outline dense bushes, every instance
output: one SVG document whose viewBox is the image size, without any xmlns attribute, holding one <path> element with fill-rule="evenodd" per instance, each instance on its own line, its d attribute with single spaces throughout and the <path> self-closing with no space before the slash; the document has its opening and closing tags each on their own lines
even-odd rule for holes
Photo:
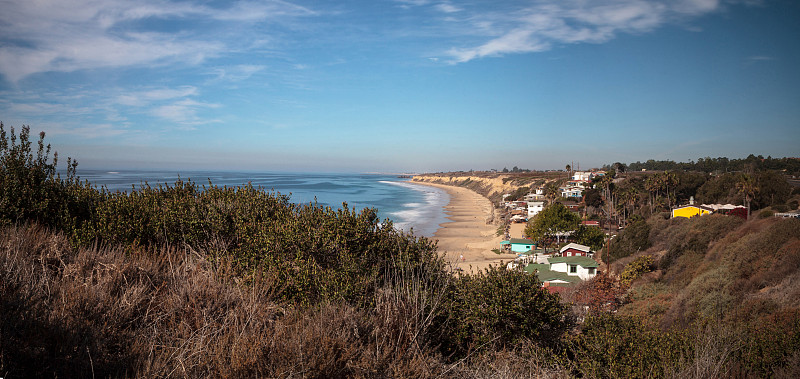
<svg viewBox="0 0 800 379">
<path fill-rule="evenodd" d="M 205 251 L 212 257 L 231 258 L 240 274 L 246 277 L 256 272 L 269 271 L 281 280 L 285 299 L 307 304 L 328 300 L 342 300 L 358 303 L 364 302 L 387 273 L 431 277 L 444 275 L 443 262 L 438 259 L 434 243 L 424 238 L 417 238 L 395 230 L 390 222 L 381 224 L 374 209 L 358 212 L 345 206 L 340 209 L 310 205 L 296 205 L 289 202 L 287 197 L 249 186 L 232 188 L 215 186 L 201 187 L 190 181 L 178 181 L 172 186 L 144 187 L 129 193 L 98 190 L 75 179 L 73 165 L 66 180 L 55 175 L 56 160 L 49 164 L 42 133 L 37 154 L 33 155 L 28 138 L 29 129 L 25 126 L 17 138 L 12 130 L 7 142 L 0 145 L 0 204 L 4 205 L 0 220 L 4 224 L 32 221 L 58 229 L 70 236 L 77 247 L 94 243 L 110 246 L 148 247 L 153 246 L 184 246 Z"/>
<path fill-rule="evenodd" d="M 189 181 L 116 194 L 78 181 L 73 163 L 65 180 L 55 174 L 56 161 L 49 162 L 41 135 L 39 155 L 32 154 L 26 127 L 17 139 L 13 132 L 0 153 L 0 223 L 13 235 L 28 223 L 47 227 L 65 238 L 35 228 L 6 244 L 2 275 L 3 327 L 0 350 L 0 376 L 9 370 L 37 376 L 96 372 L 103 376 L 166 375 L 179 368 L 181 375 L 204 376 L 224 365 L 226 375 L 254 374 L 264 376 L 284 376 L 270 367 L 289 367 L 289 375 L 328 376 L 427 376 L 449 361 L 437 358 L 437 348 L 453 358 L 525 340 L 535 344 L 554 341 L 569 325 L 566 309 L 555 296 L 542 291 L 534 276 L 496 269 L 474 277 L 454 278 L 437 252 L 435 242 L 396 230 L 390 221 L 380 222 L 376 211 L 291 204 L 287 197 L 249 186 L 233 188 L 199 185 Z M 53 247 L 25 246 L 38 240 L 58 242 Z M 471 322 L 453 322 L 451 315 L 464 315 Z M 278 329 L 268 324 L 277 318 L 285 321 Z M 12 349 L 28 340 L 32 343 L 25 349 Z M 319 329 L 305 332 L 306 323 Z M 221 353 L 232 348 L 233 357 Z"/>
<path fill-rule="evenodd" d="M 650 246 L 649 237 L 650 231 L 650 227 L 646 221 L 640 218 L 636 218 L 619 235 L 610 243 L 609 250 L 608 262 L 623 258 L 635 253 L 643 250 Z"/>
<path fill-rule="evenodd" d="M 485 349 L 494 350 L 515 345 L 522 341 L 532 341 L 546 345 L 553 345 L 572 324 L 567 308 L 560 304 L 560 298 L 542 288 L 536 276 L 519 271 L 493 267 L 476 275 L 463 275 L 456 278 L 448 287 L 444 297 L 443 308 L 435 322 L 438 328 L 443 331 L 439 339 L 445 354 L 461 358 L 474 351 Z"/>
<path fill-rule="evenodd" d="M 273 276 L 261 275 L 247 286 L 239 285 L 228 261 L 214 264 L 197 252 L 183 248 L 136 249 L 104 248 L 72 248 L 66 239 L 36 226 L 0 228 L 0 358 L 0 375 L 7 377 L 262 377 L 417 377 L 434 376 L 445 368 L 432 345 L 426 343 L 425 323 L 427 306 L 423 294 L 410 289 L 420 288 L 420 280 L 396 289 L 391 284 L 374 296 L 373 307 L 365 309 L 340 302 L 323 303 L 309 307 L 293 307 L 280 299 L 283 286 Z"/>
<path fill-rule="evenodd" d="M 201 187 L 187 180 L 155 188 L 146 186 L 128 194 L 112 193 L 78 181 L 72 161 L 66 178 L 59 177 L 40 136 L 38 152 L 32 151 L 26 127 L 16 136 L 2 136 L 0 158 L 0 377 L 79 376 L 121 377 L 206 376 L 245 377 L 498 377 L 541 376 L 640 377 L 795 376 L 800 368 L 800 287 L 795 279 L 800 262 L 800 223 L 796 220 L 758 220 L 745 223 L 736 217 L 706 216 L 689 220 L 659 219 L 633 222 L 615 243 L 627 254 L 654 245 L 663 276 L 626 294 L 613 275 L 603 273 L 584 287 L 590 295 L 576 300 L 576 305 L 585 306 L 589 314 L 581 328 L 574 328 L 573 316 L 558 296 L 542 289 L 535 275 L 493 268 L 476 275 L 452 275 L 437 254 L 435 242 L 396 231 L 390 222 L 379 223 L 375 211 L 293 204 L 284 196 L 248 186 L 239 188 Z M 645 318 L 620 316 L 635 304 L 658 298 L 660 309 L 641 313 Z M 653 263 L 645 258 L 635 261 L 624 280 L 636 278 Z M 611 312 L 626 301 L 618 315 Z"/>
</svg>

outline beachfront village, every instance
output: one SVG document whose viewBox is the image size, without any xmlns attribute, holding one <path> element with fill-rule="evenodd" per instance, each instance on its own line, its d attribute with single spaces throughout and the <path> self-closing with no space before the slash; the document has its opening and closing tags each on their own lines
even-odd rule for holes
<svg viewBox="0 0 800 379">
<path fill-rule="evenodd" d="M 502 262 L 506 269 L 523 271 L 537 276 L 543 287 L 552 292 L 564 293 L 600 275 L 609 275 L 619 278 L 630 263 L 648 248 L 647 218 L 657 215 L 665 219 L 702 217 L 714 214 L 746 220 L 753 217 L 753 210 L 760 209 L 755 217 L 800 218 L 796 197 L 798 182 L 796 177 L 777 174 L 772 171 L 758 173 L 728 172 L 697 173 L 640 169 L 626 172 L 624 165 L 616 164 L 605 169 L 531 174 L 481 173 L 435 174 L 428 177 L 431 182 L 466 187 L 482 193 L 493 201 L 496 213 L 493 220 L 499 225 L 497 233 L 502 238 L 493 251 L 505 257 L 514 257 Z M 639 276 L 657 270 L 664 251 L 639 258 Z"/>
</svg>

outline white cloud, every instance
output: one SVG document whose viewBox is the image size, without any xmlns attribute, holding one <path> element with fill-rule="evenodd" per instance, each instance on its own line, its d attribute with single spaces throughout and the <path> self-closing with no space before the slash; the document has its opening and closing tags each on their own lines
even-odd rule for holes
<svg viewBox="0 0 800 379">
<path fill-rule="evenodd" d="M 185 86 L 177 88 L 162 88 L 136 92 L 128 92 L 122 95 L 117 98 L 117 103 L 130 106 L 143 106 L 149 104 L 154 101 L 166 100 L 197 95 L 198 93 L 197 88 L 192 86 Z"/>
<path fill-rule="evenodd" d="M 774 57 L 766 56 L 750 56 L 752 57 L 748 57 L 747 59 L 752 62 L 763 61 L 772 61 L 776 59 Z"/>
<path fill-rule="evenodd" d="M 156 107 L 150 111 L 152 115 L 180 124 L 186 127 L 189 126 L 218 122 L 218 120 L 211 120 L 197 116 L 198 111 L 204 108 L 218 108 L 220 104 L 204 103 L 189 99 L 184 99 L 172 103 Z"/>
<path fill-rule="evenodd" d="M 440 11 L 446 13 L 456 13 L 462 11 L 462 9 L 453 5 L 448 2 L 444 2 L 446 3 L 440 3 L 436 5 L 436 8 Z"/>
<path fill-rule="evenodd" d="M 48 130 L 48 135 L 52 135 L 56 136 L 61 135 L 67 135 L 75 137 L 86 138 L 91 139 L 95 138 L 112 137 L 127 133 L 125 129 L 121 128 L 117 125 L 113 124 L 84 124 L 78 127 L 66 127 L 63 125 L 53 124 Z"/>
<path fill-rule="evenodd" d="M 237 65 L 228 67 L 218 68 L 213 71 L 217 80 L 232 82 L 247 80 L 255 74 L 266 69 L 268 66 L 260 65 Z"/>
<path fill-rule="evenodd" d="M 227 36 L 208 33 L 202 28 L 167 31 L 142 22 L 152 20 L 187 20 L 226 24 L 237 25 L 242 22 L 272 21 L 279 22 L 315 14 L 311 10 L 282 1 L 242 1 L 225 8 L 211 8 L 204 2 L 197 4 L 188 1 L 174 2 L 151 0 L 77 0 L 73 1 L 51 0 L 14 0 L 3 2 L 0 18 L 0 73 L 9 81 L 16 82 L 32 74 L 51 71 L 68 72 L 85 69 L 132 66 L 176 62 L 195 64 L 233 49 L 231 45 L 242 41 L 226 40 Z"/>
<path fill-rule="evenodd" d="M 468 47 L 454 47 L 448 51 L 453 63 L 467 62 L 473 59 L 507 54 L 545 51 L 558 44 L 585 43 L 600 43 L 610 40 L 620 33 L 639 33 L 651 31 L 669 22 L 700 16 L 721 9 L 720 0 L 594 0 L 590 1 L 576 0 L 532 0 L 527 6 L 516 9 L 509 9 L 498 12 L 481 13 L 473 11 L 473 16 L 465 19 L 475 30 L 484 30 L 484 42 Z"/>
</svg>

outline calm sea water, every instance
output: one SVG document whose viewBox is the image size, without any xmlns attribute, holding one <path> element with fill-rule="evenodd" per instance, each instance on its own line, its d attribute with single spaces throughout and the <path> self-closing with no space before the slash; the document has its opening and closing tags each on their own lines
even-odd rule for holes
<svg viewBox="0 0 800 379">
<path fill-rule="evenodd" d="M 78 170 L 79 177 L 99 186 L 105 186 L 110 190 L 127 192 L 139 187 L 145 183 L 155 186 L 162 184 L 172 185 L 179 179 L 192 181 L 201 185 L 210 183 L 220 186 L 240 186 L 249 183 L 290 196 L 290 201 L 296 203 L 307 203 L 315 201 L 319 204 L 339 208 L 345 203 L 359 210 L 368 207 L 377 209 L 380 219 L 391 219 L 397 228 L 407 231 L 413 229 L 414 235 L 431 237 L 436 231 L 439 224 L 447 221 L 444 214 L 444 207 L 449 201 L 449 195 L 440 189 L 411 183 L 394 175 L 366 174 L 292 173 L 215 172 L 211 171 L 122 171 Z"/>
</svg>

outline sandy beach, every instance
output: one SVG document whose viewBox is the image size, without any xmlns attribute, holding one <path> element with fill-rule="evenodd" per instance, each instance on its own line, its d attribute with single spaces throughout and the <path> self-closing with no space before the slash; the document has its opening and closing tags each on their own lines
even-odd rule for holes
<svg viewBox="0 0 800 379">
<path fill-rule="evenodd" d="M 497 265 L 514 259 L 517 255 L 511 254 L 497 254 L 491 249 L 499 249 L 502 236 L 496 236 L 498 225 L 493 223 L 493 208 L 491 202 L 483 196 L 466 188 L 421 182 L 412 182 L 416 184 L 432 186 L 446 190 L 450 196 L 450 202 L 445 208 L 445 213 L 449 221 L 442 224 L 432 239 L 438 240 L 438 248 L 440 253 L 444 253 L 447 261 L 467 272 L 477 272 L 493 264 Z M 524 224 L 512 224 L 511 237 L 520 238 Z M 459 259 L 463 254 L 464 260 Z"/>
</svg>

